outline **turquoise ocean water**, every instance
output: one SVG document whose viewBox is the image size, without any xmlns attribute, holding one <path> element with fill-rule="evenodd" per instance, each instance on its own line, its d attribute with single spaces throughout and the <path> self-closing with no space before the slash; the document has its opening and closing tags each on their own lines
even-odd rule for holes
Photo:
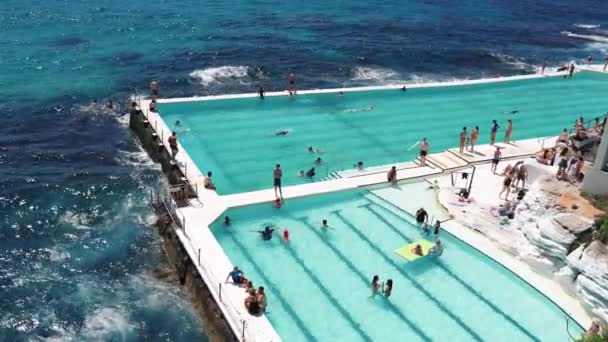
<svg viewBox="0 0 608 342">
<path fill-rule="evenodd" d="M 146 92 L 150 79 L 160 79 L 165 97 L 246 92 L 261 84 L 270 89 L 282 89 L 289 69 L 297 71 L 300 88 L 320 88 L 389 83 L 402 80 L 429 81 L 530 73 L 547 57 L 551 66 L 592 55 L 600 61 L 606 52 L 608 8 L 599 0 L 581 2 L 551 1 L 468 2 L 455 4 L 439 1 L 346 1 L 322 2 L 236 1 L 225 3 L 102 0 L 62 1 L 5 0 L 0 9 L 0 261 L 0 341 L 61 340 L 122 341 L 151 340 L 188 341 L 205 339 L 192 309 L 176 286 L 154 276 L 163 263 L 144 193 L 162 181 L 159 170 L 151 164 L 126 127 L 125 99 L 134 93 Z M 89 110 L 91 100 L 114 100 L 115 111 Z M 560 113 L 578 112 L 575 108 Z"/>
</svg>

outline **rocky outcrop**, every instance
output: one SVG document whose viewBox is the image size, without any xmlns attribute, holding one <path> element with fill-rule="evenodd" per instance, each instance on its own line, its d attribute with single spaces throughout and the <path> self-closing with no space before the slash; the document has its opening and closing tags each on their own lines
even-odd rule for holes
<svg viewBox="0 0 608 342">
<path fill-rule="evenodd" d="M 594 241 L 587 246 L 582 245 L 570 254 L 567 259 L 568 263 L 568 267 L 572 272 L 576 291 L 592 311 L 605 322 L 608 322 L 608 246 L 598 241 Z"/>
</svg>

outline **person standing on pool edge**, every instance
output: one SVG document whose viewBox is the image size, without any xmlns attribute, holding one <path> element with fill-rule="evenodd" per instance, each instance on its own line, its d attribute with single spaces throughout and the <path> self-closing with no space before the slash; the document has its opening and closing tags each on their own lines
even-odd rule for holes
<svg viewBox="0 0 608 342">
<path fill-rule="evenodd" d="M 460 153 L 463 153 L 465 147 L 465 143 L 467 135 L 467 132 L 466 127 L 463 127 L 463 128 L 460 134 L 460 147 L 459 149 Z"/>
<path fill-rule="evenodd" d="M 497 131 L 499 127 L 499 126 L 496 120 L 493 120 L 492 123 L 491 130 L 491 134 L 490 145 L 494 145 L 495 143 Z"/>
<path fill-rule="evenodd" d="M 273 171 L 274 185 L 275 197 L 280 198 L 282 201 L 283 199 L 281 183 L 282 171 L 280 164 L 276 164 L 276 168 Z M 277 191 L 278 188 L 278 193 Z"/>
<path fill-rule="evenodd" d="M 292 95 L 296 95 L 296 76 L 294 72 L 291 72 L 288 77 L 288 79 L 287 83 L 288 83 L 287 89 L 289 93 L 290 97 Z"/>
<path fill-rule="evenodd" d="M 428 153 L 429 148 L 429 144 L 426 137 L 425 136 L 422 140 L 420 148 L 420 154 L 421 166 L 426 166 L 426 157 Z"/>
<path fill-rule="evenodd" d="M 508 123 L 505 133 L 504 142 L 507 144 L 511 143 L 510 142 L 511 135 L 512 131 L 512 119 L 511 121 L 509 118 Z"/>
</svg>

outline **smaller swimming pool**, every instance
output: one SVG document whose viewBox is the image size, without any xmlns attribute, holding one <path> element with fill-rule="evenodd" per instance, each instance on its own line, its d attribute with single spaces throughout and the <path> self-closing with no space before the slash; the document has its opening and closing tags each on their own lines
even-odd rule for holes
<svg viewBox="0 0 608 342">
<path fill-rule="evenodd" d="M 220 219 L 210 228 L 233 263 L 239 266 L 256 286 L 264 286 L 268 294 L 268 318 L 285 341 L 384 341 L 388 340 L 429 341 L 570 341 L 566 329 L 566 314 L 552 302 L 508 270 L 448 233 L 442 232 L 440 237 L 447 248 L 440 258 L 408 262 L 393 252 L 405 244 L 424 238 L 419 229 L 411 223 L 411 215 L 386 202 L 370 191 L 360 190 L 289 200 L 283 208 L 277 210 L 268 204 L 231 209 L 227 212 L 234 224 L 226 228 Z M 292 239 L 286 244 L 277 233 L 271 241 L 263 241 L 257 232 L 268 224 L 290 229 Z M 379 275 L 382 282 L 392 278 L 394 284 L 391 298 L 371 295 L 370 285 L 373 275 Z M 571 334 L 580 334 L 582 329 L 570 321 Z M 320 228 L 322 219 L 328 219 L 330 228 L 325 230 Z"/>
</svg>

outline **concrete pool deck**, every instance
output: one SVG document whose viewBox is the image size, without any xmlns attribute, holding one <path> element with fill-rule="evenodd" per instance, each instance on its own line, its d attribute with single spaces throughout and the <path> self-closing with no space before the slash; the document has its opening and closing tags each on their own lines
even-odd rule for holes
<svg viewBox="0 0 608 342">
<path fill-rule="evenodd" d="M 179 151 L 176 156 L 177 165 L 185 176 L 185 181 L 196 190 L 198 198 L 188 200 L 188 206 L 176 209 L 184 228 L 177 234 L 201 276 L 209 288 L 234 332 L 241 340 L 254 341 L 281 341 L 280 337 L 265 316 L 254 317 L 248 314 L 243 304 L 245 293 L 242 288 L 222 284 L 233 265 L 209 229 L 209 225 L 221 216 L 228 208 L 271 202 L 275 199 L 274 190 L 270 189 L 220 196 L 214 191 L 205 189 L 203 185 L 204 176 L 178 140 Z M 545 280 L 524 264 L 507 255 L 490 242 L 472 234 L 470 230 L 453 227 L 451 233 L 500 263 L 545 294 L 582 326 L 587 326 L 591 320 L 578 301 L 560 290 L 560 286 Z M 488 145 L 480 145 L 475 148 L 479 153 L 459 153 L 457 148 L 429 154 L 427 161 L 429 166 L 414 165 L 414 161 L 399 163 L 397 178 L 400 183 L 414 182 L 449 174 L 455 171 L 490 163 L 495 148 Z M 352 170 L 336 172 L 338 178 L 285 187 L 283 191 L 283 198 L 288 199 L 371 186 L 386 185 L 386 173 L 391 165 L 366 168 L 362 171 Z M 557 137 L 549 137 L 515 141 L 507 145 L 500 143 L 504 159 L 524 158 L 532 155 L 544 146 L 552 145 Z M 149 125 L 153 128 L 159 139 L 159 148 L 163 148 L 170 152 L 168 141 L 171 131 L 158 113 L 149 111 L 150 100 L 137 99 Z M 564 75 L 564 73 L 548 72 L 544 75 L 527 75 L 477 80 L 405 85 L 410 88 L 490 83 Z M 171 99 L 159 99 L 157 103 L 167 103 L 256 97 L 257 93 Z M 358 91 L 402 88 L 401 84 L 388 86 L 298 91 L 299 94 L 333 93 L 340 91 Z M 269 92 L 265 96 L 286 96 L 285 92 Z M 588 69 L 579 67 L 579 69 L 597 71 L 601 70 L 602 66 L 595 65 Z"/>
</svg>

